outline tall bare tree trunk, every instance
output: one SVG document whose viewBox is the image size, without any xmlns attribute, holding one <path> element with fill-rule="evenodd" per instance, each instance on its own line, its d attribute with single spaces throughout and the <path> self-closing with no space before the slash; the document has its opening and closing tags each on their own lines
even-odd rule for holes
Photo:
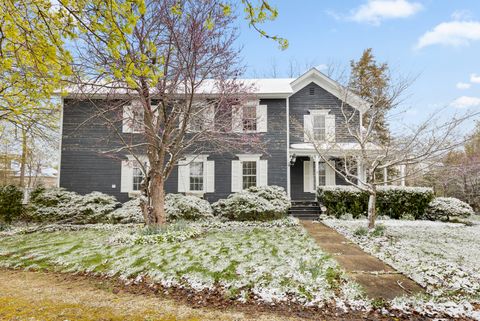
<svg viewBox="0 0 480 321">
<path fill-rule="evenodd" d="M 158 225 L 162 225 L 166 224 L 165 201 L 165 197 L 164 182 L 162 178 L 158 176 L 152 178 L 150 186 L 151 207 L 150 210 L 151 218 L 154 219 L 154 224 Z"/>
<path fill-rule="evenodd" d="M 25 176 L 27 157 L 27 151 L 28 153 L 27 144 L 27 133 L 26 129 L 22 126 L 22 151 L 20 163 L 20 187 L 24 188 L 25 182 Z"/>
<path fill-rule="evenodd" d="M 368 206 L 368 228 L 372 230 L 375 226 L 376 214 L 376 203 L 377 193 L 376 189 L 373 189 L 370 193 L 369 197 Z"/>
</svg>

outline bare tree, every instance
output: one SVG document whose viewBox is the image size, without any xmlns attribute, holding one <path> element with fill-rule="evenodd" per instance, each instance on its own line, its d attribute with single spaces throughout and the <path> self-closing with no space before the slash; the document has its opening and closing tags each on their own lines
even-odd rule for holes
<svg viewBox="0 0 480 321">
<path fill-rule="evenodd" d="M 146 222 L 150 224 L 165 224 L 165 183 L 178 163 L 187 154 L 199 154 L 214 151 L 242 149 L 247 146 L 253 150 L 261 145 L 255 134 L 246 136 L 236 129 L 249 125 L 244 123 L 239 111 L 251 97 L 251 86 L 238 82 L 237 77 L 244 71 L 239 65 L 238 51 L 233 44 L 238 34 L 233 24 L 236 18 L 223 12 L 220 0 L 201 1 L 197 0 L 148 0 L 145 11 L 141 14 L 130 35 L 115 29 L 121 36 L 119 50 L 110 50 L 106 46 L 112 31 L 85 33 L 77 48 L 78 72 L 74 88 L 80 96 L 94 104 L 99 101 L 91 99 L 100 93 L 105 99 L 95 107 L 99 110 L 92 118 L 100 118 L 111 127 L 119 143 L 119 147 L 106 152 L 119 155 L 132 154 L 135 163 L 140 165 L 144 175 L 143 192 L 146 197 L 143 209 Z M 82 23 L 88 27 L 91 17 L 86 15 Z M 124 134 L 125 126 L 130 134 Z"/>
<path fill-rule="evenodd" d="M 313 125 L 296 124 L 303 129 L 302 133 L 312 145 L 320 160 L 328 166 L 347 183 L 369 194 L 368 211 L 368 228 L 375 227 L 377 192 L 378 186 L 388 184 L 404 184 L 406 178 L 417 174 L 432 164 L 436 163 L 449 152 L 460 146 L 464 143 L 464 137 L 458 133 L 463 123 L 479 113 L 469 113 L 440 122 L 441 109 L 434 113 L 424 121 L 416 125 L 404 125 L 396 124 L 397 130 L 391 133 L 388 139 L 380 141 L 375 130 L 378 120 L 388 119 L 383 108 L 386 97 L 390 106 L 397 106 L 403 93 L 411 83 L 407 80 L 396 83 L 389 83 L 385 90 L 385 95 L 377 102 L 374 98 L 363 110 L 353 108 L 348 102 L 361 100 L 346 87 L 338 84 L 338 92 L 342 93 L 339 105 L 333 108 L 340 108 L 342 119 L 336 122 L 341 127 L 335 130 L 345 130 L 348 139 L 344 141 L 336 139 L 336 135 L 326 128 L 325 134 L 319 135 L 313 129 Z M 393 168 L 399 169 L 396 175 L 388 177 L 387 171 Z M 339 160 L 336 167 L 331 161 L 332 155 Z M 407 165 L 411 170 L 406 170 Z"/>
</svg>

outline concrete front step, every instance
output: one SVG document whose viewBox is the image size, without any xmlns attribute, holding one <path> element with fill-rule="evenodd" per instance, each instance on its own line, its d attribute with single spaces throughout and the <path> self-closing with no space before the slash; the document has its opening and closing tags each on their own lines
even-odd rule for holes
<svg viewBox="0 0 480 321">
<path fill-rule="evenodd" d="M 310 201 L 300 200 L 298 201 L 292 201 L 290 211 L 289 209 L 289 214 L 300 219 L 305 220 L 314 220 L 318 218 L 321 213 L 320 207 L 316 201 Z"/>
</svg>

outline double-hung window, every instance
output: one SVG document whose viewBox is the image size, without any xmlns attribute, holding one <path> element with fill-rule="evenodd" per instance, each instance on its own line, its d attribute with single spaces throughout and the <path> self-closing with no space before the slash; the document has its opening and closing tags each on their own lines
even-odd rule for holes
<svg viewBox="0 0 480 321">
<path fill-rule="evenodd" d="M 257 162 L 255 161 L 243 161 L 242 164 L 242 182 L 243 189 L 248 189 L 249 187 L 256 186 L 257 184 Z"/>
<path fill-rule="evenodd" d="M 243 106 L 243 115 L 242 119 L 243 129 L 244 132 L 248 132 L 257 131 L 257 116 L 256 112 L 257 106 L 255 105 L 247 105 Z"/>
<path fill-rule="evenodd" d="M 317 141 L 324 141 L 326 137 L 326 136 L 325 115 L 318 114 L 316 115 L 312 115 L 313 117 L 313 129 L 314 139 Z"/>
<path fill-rule="evenodd" d="M 326 185 L 326 164 L 323 162 L 319 162 L 318 164 L 318 168 L 319 186 L 324 186 Z M 316 184 L 315 173 L 315 168 L 313 168 L 313 179 L 314 185 Z M 314 189 L 315 191 L 318 186 L 314 186 L 316 187 Z M 314 164 L 313 162 L 313 166 L 315 166 Z"/>
<path fill-rule="evenodd" d="M 133 169 L 133 185 L 132 190 L 135 191 L 140 191 L 141 189 L 141 185 L 144 179 L 144 175 L 142 169 L 138 166 L 134 166 Z"/>
<path fill-rule="evenodd" d="M 199 162 L 198 161 L 190 163 L 190 175 L 189 177 L 190 191 L 203 191 L 204 189 L 204 162 Z"/>
</svg>

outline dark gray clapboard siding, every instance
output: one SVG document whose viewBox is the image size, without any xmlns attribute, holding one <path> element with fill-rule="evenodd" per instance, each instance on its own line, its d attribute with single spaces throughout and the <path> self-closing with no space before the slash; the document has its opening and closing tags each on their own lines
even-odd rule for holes
<svg viewBox="0 0 480 321">
<path fill-rule="evenodd" d="M 291 117 L 290 142 L 291 144 L 298 143 L 302 143 L 304 139 L 303 124 L 303 116 L 309 114 L 309 110 L 316 109 L 331 109 L 330 114 L 335 114 L 335 134 L 337 142 L 350 142 L 354 141 L 353 138 L 348 132 L 345 122 L 345 118 L 342 113 L 341 102 L 338 98 L 312 82 L 290 97 L 289 103 L 290 119 Z M 358 117 L 356 117 L 354 122 L 358 127 Z M 354 110 L 350 107 L 346 106 L 344 110 Z M 313 90 L 313 95 L 311 95 L 311 90 Z"/>
<path fill-rule="evenodd" d="M 120 193 L 121 165 L 121 160 L 125 158 L 124 153 L 104 153 L 122 145 L 114 129 L 108 126 L 108 122 L 99 117 L 92 117 L 108 105 L 116 102 L 98 100 L 82 101 L 71 99 L 65 99 L 64 104 L 61 160 L 60 169 L 60 186 L 79 193 L 84 194 L 94 191 L 98 191 L 115 196 L 119 200 L 123 202 L 129 199 L 127 193 Z M 286 127 L 286 99 L 269 99 L 261 100 L 261 104 L 267 104 L 268 122 L 268 133 L 254 134 L 259 136 L 264 143 L 266 153 L 262 159 L 268 159 L 268 185 L 278 185 L 287 188 Z M 206 193 L 205 198 L 212 201 L 227 197 L 231 192 L 231 160 L 236 159 L 235 153 L 258 153 L 258 151 L 249 150 L 218 154 L 210 153 L 209 160 L 215 160 L 215 193 Z M 166 183 L 166 193 L 176 193 L 178 184 L 178 173 L 175 168 Z M 119 119 L 119 110 L 109 112 L 103 115 L 111 119 Z M 143 135 L 124 134 L 124 138 L 139 141 Z M 117 123 L 117 130 L 121 130 L 121 124 Z"/>
</svg>

